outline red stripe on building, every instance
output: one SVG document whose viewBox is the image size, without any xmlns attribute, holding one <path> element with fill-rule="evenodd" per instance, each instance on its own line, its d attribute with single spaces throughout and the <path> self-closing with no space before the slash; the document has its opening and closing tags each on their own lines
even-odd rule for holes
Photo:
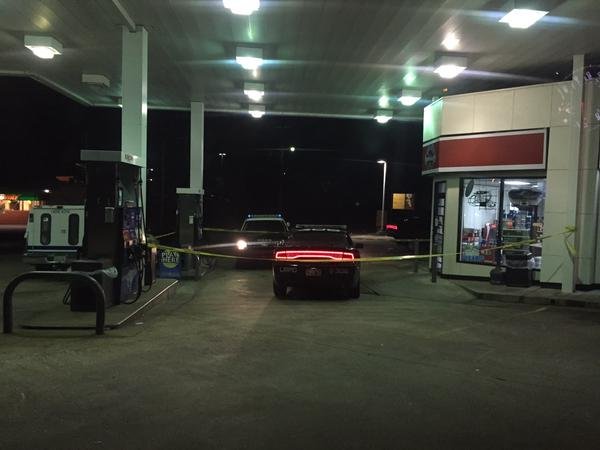
<svg viewBox="0 0 600 450">
<path fill-rule="evenodd" d="M 520 134 L 503 134 L 479 136 L 475 135 L 448 139 L 441 138 L 437 143 L 424 146 L 424 167 L 423 171 L 434 170 L 447 171 L 452 168 L 462 169 L 467 168 L 493 167 L 502 170 L 502 166 L 508 166 L 507 169 L 513 166 L 519 166 L 537 168 L 545 164 L 545 131 Z M 431 151 L 435 152 L 435 158 L 432 162 Z M 429 151 L 429 159 L 425 156 Z M 427 158 L 429 164 L 425 164 Z"/>
</svg>

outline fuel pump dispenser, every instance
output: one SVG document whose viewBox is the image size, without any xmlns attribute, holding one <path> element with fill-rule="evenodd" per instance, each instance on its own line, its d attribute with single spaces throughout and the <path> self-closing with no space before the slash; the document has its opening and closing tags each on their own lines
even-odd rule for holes
<svg viewBox="0 0 600 450">
<path fill-rule="evenodd" d="M 85 235 L 83 245 L 84 260 L 73 262 L 72 269 L 98 273 L 102 278 L 101 270 L 112 267 L 116 268 L 117 276 L 112 279 L 103 278 L 101 284 L 104 288 L 107 306 L 133 302 L 139 298 L 145 284 L 151 284 L 153 280 L 144 280 L 146 262 L 145 257 L 147 253 L 144 217 L 144 201 L 142 192 L 141 167 L 121 161 L 121 152 L 83 151 L 81 159 L 85 162 L 87 190 L 85 209 Z M 71 310 L 87 310 L 95 307 L 90 301 L 92 296 L 72 285 Z"/>
<path fill-rule="evenodd" d="M 203 215 L 202 206 L 202 195 L 198 194 L 189 194 L 177 193 L 177 221 L 176 236 L 178 245 L 184 247 L 199 245 L 202 235 L 202 219 Z"/>
<path fill-rule="evenodd" d="M 202 200 L 202 195 L 198 193 L 188 193 L 186 189 L 178 189 L 177 196 L 176 227 L 176 246 L 184 248 L 193 248 L 199 245 L 202 237 L 202 223 L 203 219 Z M 181 264 L 181 273 L 185 276 L 192 276 L 197 277 L 200 269 L 200 261 L 199 257 L 188 254 L 183 254 Z"/>
</svg>

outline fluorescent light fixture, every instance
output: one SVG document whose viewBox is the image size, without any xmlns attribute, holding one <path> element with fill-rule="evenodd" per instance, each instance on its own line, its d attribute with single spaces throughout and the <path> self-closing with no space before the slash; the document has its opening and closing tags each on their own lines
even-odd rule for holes
<svg viewBox="0 0 600 450">
<path fill-rule="evenodd" d="M 238 47 L 236 51 L 236 59 L 237 63 L 241 65 L 245 69 L 250 71 L 254 71 L 258 69 L 263 63 L 263 53 L 262 49 L 258 48 L 248 47 Z"/>
<path fill-rule="evenodd" d="M 466 69 L 467 63 L 467 59 L 464 57 L 442 56 L 436 62 L 434 72 L 438 74 L 442 78 L 449 79 L 454 78 Z"/>
<path fill-rule="evenodd" d="M 98 74 L 87 74 L 83 73 L 81 78 L 82 83 L 100 87 L 105 88 L 110 87 L 110 80 L 106 76 Z"/>
<path fill-rule="evenodd" d="M 379 124 L 385 124 L 391 120 L 393 116 L 393 111 L 389 110 L 378 110 L 374 118 Z"/>
<path fill-rule="evenodd" d="M 379 98 L 378 103 L 379 107 L 384 108 L 388 108 L 389 106 L 389 97 L 388 97 L 384 95 Z"/>
<path fill-rule="evenodd" d="M 402 92 L 401 96 L 399 99 L 400 103 L 405 106 L 411 106 L 421 99 L 421 91 L 417 90 L 413 90 L 403 89 Z"/>
<path fill-rule="evenodd" d="M 253 118 L 258 119 L 262 118 L 265 114 L 266 109 L 264 105 L 250 105 L 249 108 L 249 113 Z"/>
<path fill-rule="evenodd" d="M 505 185 L 514 186 L 528 186 L 532 183 L 522 181 L 514 180 L 512 181 L 505 181 Z"/>
<path fill-rule="evenodd" d="M 56 55 L 60 55 L 63 50 L 62 44 L 53 38 L 48 36 L 37 36 L 25 35 L 24 42 L 25 47 L 32 51 L 34 55 L 42 59 L 52 59 Z"/>
<path fill-rule="evenodd" d="M 239 15 L 245 15 L 247 16 L 258 10 L 260 7 L 260 0 L 223 0 L 223 6 L 228 9 L 234 14 Z"/>
<path fill-rule="evenodd" d="M 442 41 L 442 45 L 448 50 L 454 50 L 458 48 L 460 41 L 461 40 L 456 37 L 455 33 L 449 33 L 444 37 L 446 38 Z"/>
<path fill-rule="evenodd" d="M 248 83 L 244 83 L 244 94 L 249 97 L 249 99 L 255 102 L 260 102 L 264 95 L 264 84 L 260 83 L 250 83 L 246 82 Z"/>
<path fill-rule="evenodd" d="M 514 9 L 500 19 L 499 22 L 508 24 L 512 28 L 524 29 L 528 28 L 538 21 L 548 13 L 548 11 L 535 10 L 529 9 Z"/>
<path fill-rule="evenodd" d="M 409 72 L 404 75 L 403 80 L 405 84 L 410 86 L 411 85 L 416 81 L 416 74 L 413 72 Z"/>
</svg>

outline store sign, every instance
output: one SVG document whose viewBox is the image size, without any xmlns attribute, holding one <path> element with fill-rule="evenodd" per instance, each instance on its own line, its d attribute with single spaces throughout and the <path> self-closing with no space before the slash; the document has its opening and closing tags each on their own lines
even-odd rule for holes
<svg viewBox="0 0 600 450">
<path fill-rule="evenodd" d="M 508 132 L 466 135 L 442 137 L 423 145 L 423 163 L 422 174 L 428 174 L 446 172 L 485 171 L 532 170 L 546 168 L 547 129 Z"/>
</svg>

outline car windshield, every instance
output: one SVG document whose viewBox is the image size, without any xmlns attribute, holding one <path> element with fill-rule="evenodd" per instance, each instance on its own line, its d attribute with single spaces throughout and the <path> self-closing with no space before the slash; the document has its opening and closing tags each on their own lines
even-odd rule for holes
<svg viewBox="0 0 600 450">
<path fill-rule="evenodd" d="M 348 243 L 345 233 L 326 231 L 298 231 L 290 238 L 289 242 L 296 244 L 320 244 L 336 246 L 346 246 Z"/>
<path fill-rule="evenodd" d="M 254 231 L 277 232 L 286 232 L 285 226 L 283 222 L 279 220 L 255 220 L 253 221 L 249 221 L 245 223 L 242 229 L 244 231 Z"/>
</svg>

